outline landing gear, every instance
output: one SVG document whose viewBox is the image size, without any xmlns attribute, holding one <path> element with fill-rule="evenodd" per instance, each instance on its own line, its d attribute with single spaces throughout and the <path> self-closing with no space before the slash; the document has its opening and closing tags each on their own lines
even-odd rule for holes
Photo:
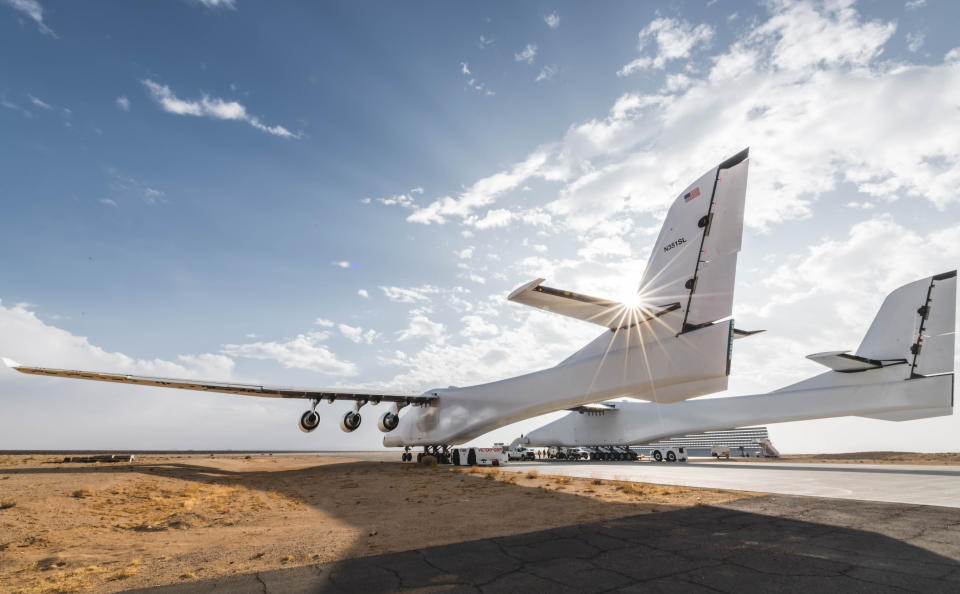
<svg viewBox="0 0 960 594">
<path fill-rule="evenodd" d="M 411 455 L 409 446 L 406 446 L 403 453 L 402 452 L 401 458 L 402 462 L 410 462 L 412 459 L 412 453 Z"/>
<path fill-rule="evenodd" d="M 672 451 L 668 451 L 667 456 L 667 461 L 670 462 L 675 462 L 677 458 L 676 459 L 676 454 Z"/>
<path fill-rule="evenodd" d="M 655 450 L 653 453 L 653 457 L 656 462 L 662 462 L 663 458 L 662 454 L 659 450 Z"/>
</svg>

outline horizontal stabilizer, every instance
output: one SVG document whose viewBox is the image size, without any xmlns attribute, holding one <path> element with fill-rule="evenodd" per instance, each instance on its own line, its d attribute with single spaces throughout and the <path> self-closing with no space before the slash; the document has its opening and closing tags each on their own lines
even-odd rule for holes
<svg viewBox="0 0 960 594">
<path fill-rule="evenodd" d="M 508 296 L 508 300 L 538 308 L 544 310 L 614 329 L 626 327 L 645 322 L 679 308 L 680 302 L 638 310 L 623 303 L 564 290 L 556 289 L 542 285 L 545 279 L 540 278 L 517 289 Z"/>
<path fill-rule="evenodd" d="M 816 353 L 807 356 L 808 359 L 823 365 L 835 371 L 842 372 L 855 372 L 878 368 L 895 364 L 906 364 L 906 359 L 881 360 L 873 359 L 851 354 L 847 351 L 836 351 L 832 352 Z"/>
<path fill-rule="evenodd" d="M 604 414 L 617 411 L 616 403 L 590 403 L 567 409 L 574 412 L 594 414 Z"/>
<path fill-rule="evenodd" d="M 760 333 L 765 332 L 765 329 L 751 331 L 734 328 L 733 331 L 733 339 L 740 339 L 748 337 Z"/>
</svg>

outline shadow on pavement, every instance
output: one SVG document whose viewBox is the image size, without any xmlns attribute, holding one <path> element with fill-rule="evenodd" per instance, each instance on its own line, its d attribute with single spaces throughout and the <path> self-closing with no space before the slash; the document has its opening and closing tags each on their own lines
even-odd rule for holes
<svg viewBox="0 0 960 594">
<path fill-rule="evenodd" d="M 960 592 L 960 512 L 954 509 L 786 496 L 768 496 L 735 501 L 721 506 L 706 506 L 600 521 L 542 531 L 348 560 L 343 562 L 250 574 L 151 589 L 152 593 L 249 592 L 350 592 L 437 591 L 522 592 L 684 591 L 871 592 L 899 591 Z"/>
</svg>

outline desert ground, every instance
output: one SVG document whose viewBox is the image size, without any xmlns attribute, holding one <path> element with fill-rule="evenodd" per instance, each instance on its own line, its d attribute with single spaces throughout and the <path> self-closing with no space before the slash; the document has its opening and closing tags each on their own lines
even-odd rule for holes
<svg viewBox="0 0 960 594">
<path fill-rule="evenodd" d="M 97 591 L 112 592 L 138 587 L 181 583 L 240 573 L 286 568 L 548 529 L 590 521 L 722 503 L 758 495 L 749 493 L 541 475 L 535 473 L 507 474 L 494 469 L 435 467 L 399 463 L 380 455 L 141 455 L 134 463 L 63 464 L 63 455 L 0 455 L 0 590 L 7 592 Z"/>
</svg>

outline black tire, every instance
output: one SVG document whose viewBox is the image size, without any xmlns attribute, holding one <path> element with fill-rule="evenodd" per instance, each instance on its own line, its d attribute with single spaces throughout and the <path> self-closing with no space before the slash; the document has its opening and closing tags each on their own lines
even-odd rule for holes
<svg viewBox="0 0 960 594">
<path fill-rule="evenodd" d="M 477 465 L 476 452 L 474 448 L 470 448 L 468 452 L 467 461 L 467 466 L 473 466 Z"/>
<path fill-rule="evenodd" d="M 653 457 L 656 462 L 662 462 L 663 458 L 662 453 L 658 450 L 657 450 L 652 453 Z"/>
<path fill-rule="evenodd" d="M 417 462 L 418 464 L 421 463 L 424 453 L 418 453 L 417 456 Z"/>
<path fill-rule="evenodd" d="M 670 450 L 667 454 L 667 461 L 670 462 L 675 462 L 677 458 L 676 457 L 675 453 L 671 451 Z"/>
<path fill-rule="evenodd" d="M 454 450 L 453 454 L 452 455 L 452 461 L 453 465 L 455 465 L 459 466 L 460 464 L 460 455 L 459 450 Z"/>
</svg>

